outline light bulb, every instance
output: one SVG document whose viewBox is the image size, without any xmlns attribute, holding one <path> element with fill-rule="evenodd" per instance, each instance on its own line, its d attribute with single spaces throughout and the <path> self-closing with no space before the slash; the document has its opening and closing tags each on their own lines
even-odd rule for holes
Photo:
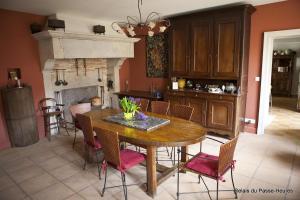
<svg viewBox="0 0 300 200">
<path fill-rule="evenodd" d="M 160 29 L 160 32 L 164 32 L 165 31 L 167 27 L 166 26 L 162 26 L 158 29 Z"/>
<path fill-rule="evenodd" d="M 132 37 L 136 35 L 134 31 L 132 30 L 128 30 L 129 35 Z"/>
<path fill-rule="evenodd" d="M 153 21 L 149 22 L 148 26 L 151 28 L 149 29 L 153 29 L 155 26 L 156 25 L 155 22 L 151 22 Z"/>
<path fill-rule="evenodd" d="M 154 32 L 152 31 L 148 31 L 148 36 L 152 37 L 154 34 Z"/>
</svg>

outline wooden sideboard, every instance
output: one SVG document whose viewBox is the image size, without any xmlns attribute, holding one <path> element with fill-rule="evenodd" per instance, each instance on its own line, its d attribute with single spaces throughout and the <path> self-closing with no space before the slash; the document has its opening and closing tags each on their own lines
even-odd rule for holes
<svg viewBox="0 0 300 200">
<path fill-rule="evenodd" d="M 172 114 L 173 108 L 175 104 L 181 104 L 188 105 L 194 108 L 194 112 L 192 116 L 192 121 L 196 122 L 207 128 L 208 131 L 231 137 L 237 136 L 242 127 L 242 123 L 239 119 L 243 117 L 240 107 L 241 96 L 236 94 L 217 94 L 205 92 L 198 92 L 187 90 L 170 90 L 166 92 L 166 100 L 169 100 L 171 104 L 170 109 L 170 114 Z"/>
<path fill-rule="evenodd" d="M 169 87 L 173 78 L 184 78 L 200 85 L 217 85 L 220 87 L 228 83 L 233 83 L 237 89 L 237 94 L 214 94 L 206 92 L 195 92 L 195 90 L 169 90 L 166 95 L 166 99 L 170 100 L 171 104 L 171 113 L 173 108 L 174 104 L 183 104 L 190 105 L 196 109 L 192 120 L 201 124 L 212 132 L 233 137 L 243 130 L 245 114 L 245 106 L 247 94 L 248 72 L 248 64 L 250 33 L 251 15 L 256 9 L 250 5 L 241 5 L 238 6 L 214 9 L 174 17 L 170 18 L 172 26 L 169 31 Z"/>
</svg>

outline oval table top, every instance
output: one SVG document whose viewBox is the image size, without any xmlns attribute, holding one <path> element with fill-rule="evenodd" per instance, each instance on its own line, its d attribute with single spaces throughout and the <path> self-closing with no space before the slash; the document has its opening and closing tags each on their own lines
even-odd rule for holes
<svg viewBox="0 0 300 200">
<path fill-rule="evenodd" d="M 129 127 L 104 120 L 102 119 L 108 116 L 114 115 L 121 112 L 120 110 L 112 109 L 106 109 L 102 110 L 95 110 L 85 113 L 85 115 L 91 116 L 93 127 L 98 127 L 107 129 L 113 131 L 118 132 L 120 139 L 130 143 L 138 145 L 153 146 L 185 146 L 197 143 L 201 141 L 205 138 L 206 133 L 206 129 L 200 125 L 196 123 L 171 116 L 161 115 L 149 112 L 145 112 L 146 115 L 162 118 L 169 119 L 170 123 L 153 130 L 147 131 Z"/>
</svg>

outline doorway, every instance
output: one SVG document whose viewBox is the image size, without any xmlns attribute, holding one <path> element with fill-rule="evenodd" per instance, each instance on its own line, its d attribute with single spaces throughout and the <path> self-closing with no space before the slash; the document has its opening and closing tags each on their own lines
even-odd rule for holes
<svg viewBox="0 0 300 200">
<path fill-rule="evenodd" d="M 294 29 L 290 30 L 277 31 L 269 32 L 264 32 L 263 58 L 262 65 L 261 84 L 260 95 L 259 114 L 257 134 L 264 134 L 266 127 L 272 119 L 270 113 L 270 100 L 274 101 L 273 95 L 271 95 L 271 83 L 272 77 L 273 51 L 276 46 L 276 42 L 280 41 L 289 40 L 294 40 L 294 38 L 300 38 L 300 29 Z M 288 70 L 282 66 L 278 66 L 277 70 L 282 71 Z M 275 99 L 275 101 L 278 100 L 280 101 L 280 99 Z M 291 91 L 292 91 L 292 86 L 290 87 Z M 296 71 L 292 74 L 295 75 Z M 298 92 L 298 87 L 296 87 L 296 88 Z"/>
</svg>

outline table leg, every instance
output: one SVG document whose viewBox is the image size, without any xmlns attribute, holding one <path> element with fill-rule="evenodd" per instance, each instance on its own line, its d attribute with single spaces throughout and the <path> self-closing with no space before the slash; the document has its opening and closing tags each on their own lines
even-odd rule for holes
<svg viewBox="0 0 300 200">
<path fill-rule="evenodd" d="M 154 146 L 148 146 L 147 149 L 147 192 L 152 198 L 155 197 L 157 190 L 157 182 L 156 165 L 156 147 Z"/>
<path fill-rule="evenodd" d="M 188 153 L 188 146 L 182 146 L 181 149 L 181 162 L 186 162 L 188 159 L 188 155 L 185 153 Z M 184 170 L 179 171 L 182 173 L 186 173 L 186 171 Z"/>
<path fill-rule="evenodd" d="M 188 155 L 185 153 L 188 153 L 188 146 L 182 146 L 181 149 L 181 153 L 182 151 L 181 156 L 181 162 L 186 162 L 188 159 Z"/>
</svg>

